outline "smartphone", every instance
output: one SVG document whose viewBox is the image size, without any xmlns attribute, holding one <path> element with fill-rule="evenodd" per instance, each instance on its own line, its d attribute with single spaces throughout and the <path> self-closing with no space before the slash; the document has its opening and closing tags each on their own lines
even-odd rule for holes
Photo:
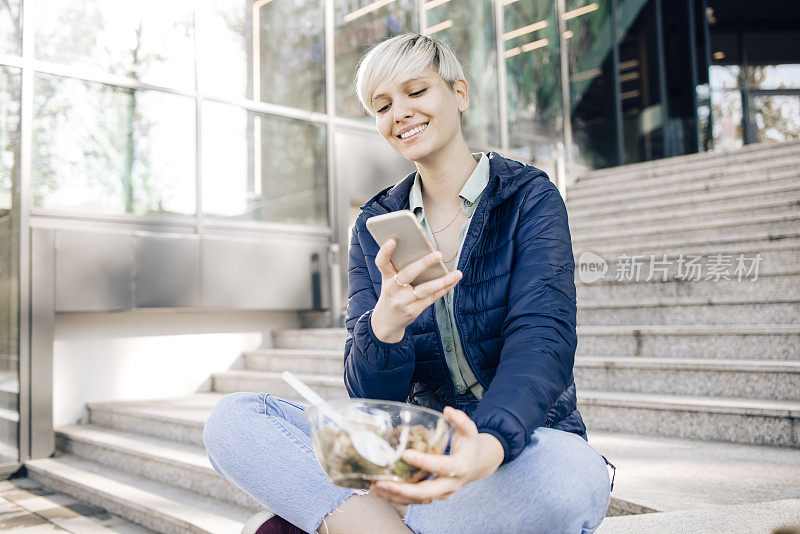
<svg viewBox="0 0 800 534">
<path fill-rule="evenodd" d="M 367 228 L 380 247 L 390 239 L 395 239 L 397 243 L 396 248 L 392 254 L 391 261 L 395 268 L 399 271 L 414 262 L 437 250 L 427 237 L 424 230 L 414 214 L 409 210 L 402 210 L 371 217 L 366 222 Z M 413 286 L 439 278 L 449 273 L 442 260 L 432 265 L 422 273 L 414 280 L 408 282 Z"/>
</svg>

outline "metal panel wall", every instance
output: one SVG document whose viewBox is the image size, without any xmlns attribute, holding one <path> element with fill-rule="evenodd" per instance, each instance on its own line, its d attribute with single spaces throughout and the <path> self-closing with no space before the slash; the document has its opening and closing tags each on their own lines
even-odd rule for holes
<svg viewBox="0 0 800 534">
<path fill-rule="evenodd" d="M 66 230 L 57 230 L 55 238 L 56 311 L 61 312 L 94 311 L 104 311 L 130 309 L 133 305 L 134 238 L 133 234 L 117 233 L 101 233 Z"/>
<path fill-rule="evenodd" d="M 138 232 L 105 233 L 61 229 L 40 231 L 53 235 L 51 250 L 47 251 L 45 243 L 39 246 L 35 263 L 51 270 L 54 276 L 55 312 L 115 311 L 142 307 L 181 307 L 222 309 L 297 310 L 328 308 L 330 300 L 328 274 L 328 236 L 264 236 L 248 238 L 239 236 L 158 235 Z M 44 265 L 46 257 L 54 257 L 54 265 Z"/>
<path fill-rule="evenodd" d="M 322 283 L 326 287 L 321 287 L 322 307 L 328 307 L 329 297 L 326 278 L 327 264 L 327 239 L 320 239 L 317 243 L 276 238 L 263 240 L 206 237 L 202 242 L 202 261 L 203 307 L 229 309 L 262 309 L 287 310 L 312 309 L 312 273 L 313 255 L 318 254 L 315 266 L 320 270 Z"/>
<path fill-rule="evenodd" d="M 199 307 L 201 303 L 200 272 L 200 236 L 160 236 L 149 234 L 136 234 L 135 240 L 134 302 L 136 307 Z"/>
<path fill-rule="evenodd" d="M 53 354 L 55 283 L 55 230 L 33 229 L 30 234 L 31 255 L 36 259 L 32 262 L 30 300 L 31 312 L 30 349 L 30 382 L 20 389 L 30 392 L 30 419 L 21 421 L 30 425 L 30 458 L 49 457 L 55 449 L 55 439 L 53 431 Z M 23 459 L 28 451 L 21 451 Z"/>
</svg>

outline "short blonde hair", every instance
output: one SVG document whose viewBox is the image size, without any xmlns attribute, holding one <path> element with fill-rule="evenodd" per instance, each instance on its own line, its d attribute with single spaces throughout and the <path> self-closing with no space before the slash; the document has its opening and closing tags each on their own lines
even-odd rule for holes
<svg viewBox="0 0 800 534">
<path fill-rule="evenodd" d="M 417 33 L 406 33 L 384 40 L 373 47 L 359 62 L 356 78 L 356 91 L 361 104 L 370 115 L 374 116 L 375 112 L 371 106 L 371 98 L 379 83 L 384 80 L 404 80 L 420 73 L 429 67 L 438 73 L 451 88 L 460 79 L 465 79 L 464 72 L 461 64 L 448 45 L 436 37 Z"/>
</svg>

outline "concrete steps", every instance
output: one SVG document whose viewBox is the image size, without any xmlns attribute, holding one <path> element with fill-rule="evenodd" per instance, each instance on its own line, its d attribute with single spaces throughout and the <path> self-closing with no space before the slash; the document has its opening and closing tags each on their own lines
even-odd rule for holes
<svg viewBox="0 0 800 534">
<path fill-rule="evenodd" d="M 106 428 L 91 424 L 59 428 L 56 432 L 56 448 L 62 453 L 77 456 L 117 470 L 147 476 L 148 479 L 228 502 L 258 512 L 262 507 L 246 494 L 218 475 L 209 462 L 204 446 L 183 445 L 170 440 Z"/>
<path fill-rule="evenodd" d="M 586 326 L 593 325 L 627 325 L 637 322 L 648 324 L 673 325 L 700 324 L 709 325 L 736 324 L 790 324 L 795 318 L 800 317 L 800 300 L 787 298 L 768 299 L 755 297 L 656 297 L 620 300 L 578 300 L 578 324 Z"/>
<path fill-rule="evenodd" d="M 347 333 L 346 328 L 311 328 L 307 329 L 286 329 L 273 332 L 273 347 L 281 349 L 311 349 L 337 351 L 343 351 Z"/>
<path fill-rule="evenodd" d="M 184 397 L 154 400 L 88 403 L 90 424 L 126 432 L 134 430 L 137 434 L 170 440 L 177 443 L 204 448 L 202 433 L 205 422 L 215 403 L 222 397 L 221 393 L 214 392 L 210 393 L 197 393 Z"/>
<path fill-rule="evenodd" d="M 599 185 L 613 183 L 618 185 L 625 182 L 637 182 L 648 178 L 701 171 L 712 168 L 718 169 L 723 167 L 736 168 L 744 164 L 748 164 L 756 160 L 767 162 L 785 156 L 797 156 L 800 151 L 800 144 L 794 141 L 778 144 L 756 144 L 743 147 L 730 151 L 711 152 L 681 156 L 597 170 L 579 177 L 573 187 L 581 189 Z"/>
<path fill-rule="evenodd" d="M 800 143 L 752 146 L 733 153 L 693 155 L 593 172 L 581 179 L 568 191 L 567 202 L 575 254 L 579 341 L 575 367 L 582 412 L 590 428 L 653 435 L 797 447 L 798 351 L 800 312 L 800 216 Z M 749 268 L 758 254 L 758 274 L 734 270 L 741 257 Z M 686 262 L 694 259 L 700 271 L 686 271 Z M 630 268 L 631 262 L 639 263 L 641 271 Z M 600 267 L 606 274 L 592 276 Z"/>
<path fill-rule="evenodd" d="M 670 534 L 687 532 L 713 534 L 724 532 L 769 534 L 773 528 L 800 523 L 800 495 L 797 482 L 800 478 L 800 451 L 794 449 L 642 436 L 620 433 L 590 432 L 589 443 L 614 463 L 617 468 L 614 492 L 617 498 L 658 512 L 607 518 L 596 532 L 607 534 L 634 534 L 647 533 Z"/>
<path fill-rule="evenodd" d="M 797 170 L 796 163 L 796 155 L 767 162 L 760 162 L 745 166 L 730 168 L 708 168 L 698 172 L 685 172 L 678 174 L 672 174 L 622 183 L 598 183 L 591 188 L 574 186 L 567 191 L 568 207 L 579 208 L 591 205 L 616 203 L 626 201 L 634 201 L 652 198 L 657 195 L 669 198 L 673 195 L 680 195 L 692 192 L 699 193 L 706 191 L 761 184 L 784 180 Z M 590 202 L 591 198 L 597 198 L 597 203 Z M 598 195 L 603 195 L 602 201 Z"/>
<path fill-rule="evenodd" d="M 247 370 L 278 373 L 290 368 L 295 374 L 320 374 L 340 376 L 343 374 L 343 346 L 338 350 L 314 350 L 308 349 L 304 350 L 290 349 L 266 349 L 250 352 L 244 354 L 245 366 Z"/>
<path fill-rule="evenodd" d="M 589 433 L 589 443 L 613 462 L 617 469 L 614 492 L 617 498 L 658 512 L 672 512 L 690 509 L 709 509 L 715 507 L 800 498 L 797 482 L 800 478 L 800 451 L 791 448 L 745 445 L 731 443 L 646 436 L 623 433 L 595 431 Z M 693 529 L 677 529 L 672 532 L 694 532 Z M 734 529 L 729 532 L 751 532 L 744 530 Z M 645 528 L 639 532 L 650 532 Z"/>
<path fill-rule="evenodd" d="M 725 397 L 745 399 L 779 400 L 800 402 L 800 361 L 683 359 L 670 358 L 614 357 L 576 357 L 574 368 L 574 375 L 578 390 L 607 391 L 682 395 L 686 396 Z"/>
<path fill-rule="evenodd" d="M 225 393 L 241 391 L 256 391 L 267 392 L 276 396 L 292 400 L 296 399 L 298 395 L 281 377 L 281 372 L 243 371 L 235 370 L 213 374 L 213 386 L 215 391 Z M 313 374 L 297 374 L 297 376 L 325 399 L 329 400 L 349 397 L 345 389 L 342 375 Z"/>
<path fill-rule="evenodd" d="M 572 232 L 590 231 L 596 228 L 614 228 L 622 230 L 633 227 L 639 228 L 668 227 L 675 221 L 683 223 L 698 223 L 713 222 L 722 216 L 736 215 L 743 216 L 750 215 L 787 214 L 796 213 L 800 204 L 800 186 L 795 185 L 794 190 L 784 192 L 774 198 L 760 199 L 747 198 L 721 203 L 706 203 L 699 205 L 681 207 L 671 206 L 662 210 L 650 209 L 642 212 L 622 213 L 570 220 L 570 227 Z M 800 172 L 795 179 L 800 181 Z"/>
<path fill-rule="evenodd" d="M 49 488 L 104 508 L 131 521 L 161 533 L 214 533 L 239 534 L 248 518 L 264 508 L 245 493 L 218 475 L 210 465 L 202 439 L 203 426 L 213 406 L 223 394 L 217 393 L 199 393 L 183 397 L 157 400 L 96 403 L 89 404 L 90 424 L 56 428 L 57 457 L 26 462 L 29 477 Z"/>
<path fill-rule="evenodd" d="M 800 325 L 645 325 L 609 325 L 577 326 L 578 341 L 576 356 L 621 356 L 689 359 L 772 360 L 800 360 Z"/>
<path fill-rule="evenodd" d="M 26 462 L 28 476 L 46 487 L 75 497 L 160 533 L 179 534 L 239 534 L 251 511 L 188 491 L 155 482 L 145 477 L 116 470 L 76 456 L 66 455 L 56 458 L 39 459 Z"/>
<path fill-rule="evenodd" d="M 734 277 L 729 280 L 699 280 L 675 278 L 676 265 L 672 266 L 667 281 L 663 281 L 663 277 L 653 276 L 650 281 L 643 275 L 641 281 L 615 280 L 616 265 L 609 265 L 609 272 L 603 279 L 585 284 L 576 275 L 576 286 L 578 303 L 605 299 L 613 301 L 621 300 L 658 298 L 695 297 L 712 298 L 716 297 L 763 298 L 769 300 L 784 298 L 800 299 L 800 268 L 792 266 L 785 268 L 775 268 L 770 272 L 760 268 L 756 281 L 751 277 L 743 277 L 741 281 Z"/>
<path fill-rule="evenodd" d="M 656 216 L 675 209 L 726 206 L 747 200 L 758 201 L 782 200 L 797 191 L 797 183 L 800 170 L 792 169 L 773 174 L 773 179 L 765 183 L 760 180 L 718 189 L 708 189 L 686 193 L 676 193 L 665 197 L 651 196 L 636 200 L 608 203 L 604 200 L 582 206 L 572 206 L 572 201 L 568 199 L 567 204 L 570 209 L 570 222 L 582 222 L 588 220 L 608 220 L 618 216 L 638 216 L 647 218 L 648 214 Z"/>
<path fill-rule="evenodd" d="M 752 444 L 800 447 L 800 402 L 797 398 L 800 375 L 800 362 L 677 360 L 662 359 L 632 358 L 595 358 L 576 358 L 575 372 L 579 387 L 579 402 L 582 413 L 589 409 L 597 428 L 605 430 L 619 423 L 624 427 L 612 429 L 697 439 L 707 439 Z M 264 391 L 291 399 L 297 395 L 283 386 L 279 373 L 246 371 L 233 374 L 227 384 L 229 391 Z M 346 397 L 342 376 L 304 375 L 300 377 L 329 398 Z M 649 392 L 643 393 L 597 391 L 589 390 L 580 382 L 581 378 L 597 386 L 618 381 L 640 380 L 639 388 Z M 774 389 L 765 395 L 793 400 L 754 399 L 748 396 L 761 387 Z M 654 395 L 646 389 L 650 381 L 672 394 Z M 680 395 L 669 384 L 678 378 L 682 379 Z M 662 426 L 657 415 L 661 414 L 672 423 Z M 743 398 L 727 398 L 736 393 Z M 716 397 L 722 391 L 726 398 Z"/>
<path fill-rule="evenodd" d="M 723 441 L 744 444 L 800 448 L 800 402 L 741 399 L 718 397 L 700 397 L 612 391 L 578 390 L 578 406 L 590 431 L 595 430 L 630 433 L 678 438 Z"/>
<path fill-rule="evenodd" d="M 605 520 L 595 532 L 599 534 L 640 534 L 644 532 L 651 534 L 673 534 L 677 532 L 690 532 L 694 534 L 717 534 L 721 532 L 756 533 L 767 533 L 774 532 L 794 534 L 800 526 L 800 499 L 786 499 L 786 500 L 724 506 L 704 509 L 693 509 L 670 512 L 610 517 Z M 781 529 L 788 526 L 796 528 L 791 530 Z"/>
<path fill-rule="evenodd" d="M 586 185 L 597 180 L 605 182 L 609 178 L 619 182 L 635 180 L 650 176 L 667 174 L 676 170 L 700 170 L 705 167 L 730 165 L 734 165 L 758 159 L 769 159 L 774 157 L 798 152 L 798 141 L 788 141 L 781 143 L 773 143 L 751 144 L 733 149 L 683 155 L 673 157 L 630 164 L 618 167 L 612 167 L 596 170 L 577 178 L 577 182 Z"/>
<path fill-rule="evenodd" d="M 693 325 L 641 325 L 597 326 L 578 326 L 577 332 L 579 340 L 577 354 L 591 356 L 599 355 L 618 356 L 624 355 L 654 357 L 719 359 L 717 358 L 800 360 L 800 325 L 719 325 L 715 326 Z M 273 342 L 286 349 L 305 349 L 316 343 L 316 348 L 342 352 L 347 330 L 335 328 L 331 329 L 289 329 L 273 333 Z"/>
<path fill-rule="evenodd" d="M 679 239 L 690 244 L 692 240 L 702 239 L 712 243 L 722 241 L 730 237 L 746 233 L 759 233 L 765 237 L 793 232 L 800 228 L 800 206 L 790 212 L 744 216 L 738 215 L 719 217 L 712 221 L 703 222 L 679 221 L 658 227 L 648 226 L 619 229 L 600 228 L 596 230 L 582 232 L 573 236 L 573 246 L 589 250 L 598 249 L 623 243 L 633 246 L 650 244 L 654 241 Z"/>
<path fill-rule="evenodd" d="M 734 397 L 800 401 L 800 361 L 746 360 L 736 361 L 666 358 L 619 357 L 586 356 L 575 358 L 575 378 L 580 387 L 592 390 L 610 390 L 615 388 L 619 391 L 673 393 L 685 395 L 710 396 L 720 395 Z M 289 352 L 285 350 L 274 352 L 266 350 L 248 354 L 249 369 L 272 369 L 272 374 L 263 376 L 259 391 L 268 391 L 279 396 L 278 389 L 290 397 L 296 396 L 293 391 L 283 391 L 277 376 L 282 370 L 289 369 L 296 373 L 305 372 L 316 364 L 330 371 L 317 375 L 304 375 L 305 380 L 316 381 L 322 375 L 343 376 L 343 355 L 339 352 L 311 353 L 301 350 Z"/>
<path fill-rule="evenodd" d="M 651 242 L 633 242 L 622 241 L 614 243 L 594 244 L 576 243 L 573 237 L 573 247 L 576 258 L 585 252 L 592 252 L 603 257 L 625 254 L 630 255 L 636 254 L 645 255 L 655 254 L 659 259 L 664 252 L 676 258 L 679 254 L 708 256 L 718 253 L 726 254 L 745 253 L 749 255 L 761 252 L 766 263 L 781 265 L 792 265 L 800 249 L 800 231 L 770 233 L 763 232 L 732 234 L 722 238 L 711 238 L 704 236 L 698 236 L 678 238 L 659 236 Z M 771 262 L 766 262 L 766 254 L 772 255 Z"/>
</svg>

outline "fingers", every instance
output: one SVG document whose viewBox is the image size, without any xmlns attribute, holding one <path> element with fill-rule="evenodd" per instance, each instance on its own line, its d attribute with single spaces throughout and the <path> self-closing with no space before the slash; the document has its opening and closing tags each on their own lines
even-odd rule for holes
<svg viewBox="0 0 800 534">
<path fill-rule="evenodd" d="M 470 479 L 470 467 L 462 456 L 431 454 L 413 450 L 406 450 L 403 455 L 403 460 L 426 471 L 437 474 L 436 478 L 428 479 L 415 484 L 401 483 L 386 481 L 378 481 L 372 485 L 371 490 L 377 496 L 387 501 L 403 505 L 425 503 L 449 498 Z M 459 434 L 464 435 L 477 439 L 478 431 L 473 421 L 462 411 L 449 407 L 445 407 L 445 416 L 457 427 Z M 454 476 L 450 477 L 451 472 Z"/>
<path fill-rule="evenodd" d="M 446 406 L 443 412 L 447 419 L 455 425 L 458 433 L 471 438 L 477 438 L 478 434 L 477 425 L 468 417 L 466 413 L 462 411 L 449 406 Z"/>
<path fill-rule="evenodd" d="M 435 251 L 408 265 L 397 273 L 401 281 L 405 283 L 409 283 L 414 280 L 429 267 L 437 263 L 442 259 L 442 255 L 440 251 Z"/>
<path fill-rule="evenodd" d="M 404 505 L 426 503 L 435 500 L 440 500 L 449 498 L 461 487 L 462 483 L 454 479 L 442 478 L 433 478 L 414 484 L 379 481 L 374 484 L 371 489 L 372 493 L 386 501 Z"/>
<path fill-rule="evenodd" d="M 375 263 L 382 275 L 384 279 L 393 276 L 397 271 L 391 263 L 391 256 L 396 248 L 396 241 L 393 239 L 389 239 L 381 246 L 375 257 Z"/>
<path fill-rule="evenodd" d="M 420 468 L 426 471 L 437 474 L 441 476 L 446 476 L 458 468 L 456 459 L 449 455 L 431 454 L 409 449 L 404 452 L 402 458 L 406 463 Z"/>
<path fill-rule="evenodd" d="M 462 277 L 461 271 L 454 271 L 446 275 L 431 281 L 419 285 L 415 287 L 415 294 L 421 299 L 428 299 L 429 297 L 436 296 L 432 301 L 436 300 L 440 297 L 448 292 L 459 282 Z"/>
</svg>

